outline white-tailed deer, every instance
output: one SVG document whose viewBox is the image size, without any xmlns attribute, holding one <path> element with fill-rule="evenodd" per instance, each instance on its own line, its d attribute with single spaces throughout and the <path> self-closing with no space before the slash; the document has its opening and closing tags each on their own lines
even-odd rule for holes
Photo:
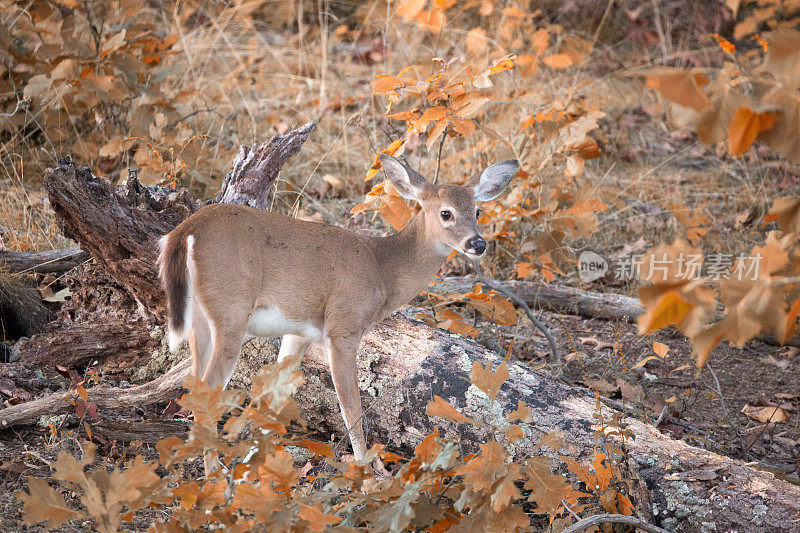
<svg viewBox="0 0 800 533">
<path fill-rule="evenodd" d="M 357 376 L 356 354 L 360 339 L 367 329 L 411 300 L 431 282 L 453 248 L 475 259 L 483 254 L 487 246 L 478 229 L 475 202 L 493 199 L 503 191 L 519 167 L 515 159 L 491 165 L 462 186 L 448 185 L 436 186 L 392 157 L 382 154 L 380 158 L 386 176 L 403 197 L 419 202 L 421 210 L 406 229 L 385 238 L 364 237 L 345 229 L 298 220 L 248 207 L 224 204 L 209 205 L 199 210 L 161 240 L 160 275 L 167 296 L 169 345 L 173 351 L 188 336 L 191 350 L 193 374 L 212 387 L 226 387 L 245 341 L 253 337 L 282 337 L 279 360 L 291 354 L 303 353 L 311 341 L 324 343 L 328 351 L 331 374 L 356 460 L 363 460 L 367 450 L 362 423 L 362 408 Z M 217 468 L 216 458 L 205 457 L 206 474 Z"/>
</svg>

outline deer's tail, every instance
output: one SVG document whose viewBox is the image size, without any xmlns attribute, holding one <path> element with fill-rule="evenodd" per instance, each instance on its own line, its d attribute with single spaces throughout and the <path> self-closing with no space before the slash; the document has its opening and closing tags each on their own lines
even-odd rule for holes
<svg viewBox="0 0 800 533">
<path fill-rule="evenodd" d="M 159 239 L 160 254 L 158 258 L 159 276 L 166 294 L 168 321 L 168 337 L 169 349 L 174 352 L 187 336 L 191 325 L 191 289 L 189 281 L 189 268 L 188 261 L 191 256 L 194 240 L 192 235 L 185 236 L 181 231 L 173 231 Z"/>
</svg>

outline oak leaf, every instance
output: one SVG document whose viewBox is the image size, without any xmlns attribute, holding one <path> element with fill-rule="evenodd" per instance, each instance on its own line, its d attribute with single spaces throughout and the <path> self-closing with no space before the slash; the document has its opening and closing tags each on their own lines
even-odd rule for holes
<svg viewBox="0 0 800 533">
<path fill-rule="evenodd" d="M 778 114 L 773 112 L 765 112 L 757 113 L 747 107 L 740 107 L 736 111 L 730 124 L 728 136 L 729 150 L 732 155 L 740 155 L 746 151 L 759 134 L 772 128 L 778 118 Z"/>
<path fill-rule="evenodd" d="M 337 524 L 342 521 L 342 517 L 334 516 L 336 515 L 327 514 L 317 507 L 315 506 L 301 504 L 298 516 L 305 521 L 309 523 L 308 528 L 311 531 L 318 533 L 323 531 L 330 525 Z"/>
<path fill-rule="evenodd" d="M 656 74 L 647 77 L 646 86 L 654 89 L 666 99 L 674 102 L 686 107 L 690 107 L 699 112 L 701 112 L 711 107 L 712 103 L 700 87 L 697 79 L 691 71 L 680 70 L 679 71 L 669 72 L 665 74 Z"/>
<path fill-rule="evenodd" d="M 29 525 L 35 525 L 44 521 L 49 528 L 55 529 L 68 520 L 82 516 L 82 514 L 70 509 L 61 495 L 49 485 L 45 479 L 28 476 L 28 492 L 21 491 L 14 494 L 15 498 L 23 502 L 23 521 Z"/>
<path fill-rule="evenodd" d="M 493 403 L 503 383 L 510 378 L 508 364 L 504 361 L 500 363 L 494 372 L 490 371 L 489 364 L 485 367 L 475 360 L 469 377 L 472 384 L 489 396 L 491 402 Z"/>
<path fill-rule="evenodd" d="M 479 27 L 475 27 L 468 32 L 466 37 L 465 44 L 468 53 L 474 56 L 477 56 L 483 53 L 487 47 L 487 42 L 486 31 Z"/>
<path fill-rule="evenodd" d="M 763 423 L 778 423 L 786 421 L 788 418 L 788 414 L 782 409 L 778 407 L 756 406 L 745 405 L 740 412 L 744 413 L 748 417 Z"/>
<path fill-rule="evenodd" d="M 460 413 L 448 402 L 439 396 L 434 394 L 434 400 L 428 402 L 426 409 L 426 413 L 431 416 L 438 416 L 459 423 L 467 423 L 477 425 L 477 421 Z"/>
</svg>

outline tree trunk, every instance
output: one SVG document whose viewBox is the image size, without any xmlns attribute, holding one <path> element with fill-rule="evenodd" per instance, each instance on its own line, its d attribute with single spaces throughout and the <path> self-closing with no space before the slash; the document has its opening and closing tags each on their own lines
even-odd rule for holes
<svg viewBox="0 0 800 533">
<path fill-rule="evenodd" d="M 524 439 L 509 445 L 501 431 L 494 436 L 517 456 L 544 453 L 533 449 L 543 435 L 558 430 L 565 440 L 561 450 L 545 449 L 544 454 L 556 459 L 560 453 L 586 462 L 592 457 L 597 411 L 602 408 L 604 416 L 611 417 L 613 409 L 599 405 L 590 391 L 563 383 L 545 372 L 534 370 L 521 363 L 509 362 L 510 379 L 502 386 L 494 404 L 466 379 L 475 361 L 493 368 L 506 359 L 471 341 L 398 315 L 380 324 L 363 338 L 359 352 L 360 385 L 366 414 L 368 440 L 408 454 L 436 426 L 444 436 L 460 441 L 466 451 L 491 438 L 486 426 L 461 425 L 425 414 L 427 404 L 436 394 L 451 403 L 465 415 L 501 428 L 507 425 L 504 414 L 516 408 L 521 400 L 530 407 L 533 423 L 523 425 Z M 800 487 L 776 478 L 773 474 L 748 467 L 741 462 L 672 439 L 651 426 L 629 416 L 624 420 L 634 437 L 627 442 L 628 465 L 633 473 L 639 510 L 648 520 L 677 531 L 795 531 L 800 513 Z M 319 347 L 311 347 L 302 366 L 306 382 L 295 395 L 303 416 L 322 438 L 334 434 L 340 443 L 345 432 L 327 365 L 327 358 Z M 128 389 L 104 388 L 88 389 L 88 401 L 97 403 L 99 412 L 116 409 L 130 410 L 133 406 L 168 400 L 179 388 L 190 367 L 186 358 L 166 374 L 149 383 Z M 39 416 L 74 409 L 61 393 L 0 410 L 0 425 L 6 427 L 35 421 Z M 255 342 L 246 345 L 233 383 L 241 381 L 274 356 L 274 350 L 263 349 L 271 343 Z"/>
<path fill-rule="evenodd" d="M 514 281 L 495 281 L 514 294 L 532 308 L 542 309 L 558 313 L 582 316 L 588 318 L 601 318 L 607 320 L 624 320 L 633 322 L 644 310 L 638 299 L 612 293 L 601 293 L 583 290 L 578 288 L 540 282 Z M 427 290 L 439 294 L 445 294 L 450 292 L 467 293 L 477 281 L 463 278 L 444 278 L 442 282 L 430 286 Z"/>
<path fill-rule="evenodd" d="M 220 191 L 215 200 L 218 203 L 229 203 L 247 205 L 261 209 L 268 209 L 274 182 L 286 160 L 297 152 L 316 127 L 316 122 L 310 121 L 302 126 L 285 134 L 273 137 L 269 142 L 250 148 L 242 146 L 233 163 L 233 167 L 224 180 Z"/>
</svg>

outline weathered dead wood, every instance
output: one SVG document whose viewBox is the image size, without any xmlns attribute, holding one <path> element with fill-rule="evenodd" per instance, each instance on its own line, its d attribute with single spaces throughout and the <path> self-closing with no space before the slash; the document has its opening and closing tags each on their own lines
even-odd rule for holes
<svg viewBox="0 0 800 533">
<path fill-rule="evenodd" d="M 47 389 L 52 389 L 60 386 L 60 379 L 53 380 L 53 376 L 48 377 L 47 369 L 42 370 L 31 367 L 23 363 L 17 362 L 13 363 L 7 363 L 0 365 L 0 394 L 14 399 L 15 402 L 30 400 Z"/>
<path fill-rule="evenodd" d="M 94 361 L 113 354 L 113 360 L 103 368 L 110 371 L 146 361 L 160 343 L 152 334 L 152 330 L 144 320 L 128 320 L 123 318 L 109 317 L 101 325 L 83 322 L 52 330 L 47 333 L 21 340 L 11 348 L 11 361 L 24 360 L 27 364 L 36 365 L 58 364 L 65 367 L 88 366 Z"/>
<path fill-rule="evenodd" d="M 186 437 L 190 424 L 188 420 L 137 421 L 126 420 L 122 421 L 101 420 L 91 424 L 91 430 L 93 438 L 99 437 L 111 441 L 115 440 L 120 442 L 131 443 L 137 441 L 148 444 L 153 444 L 163 439 L 171 436 Z"/>
<path fill-rule="evenodd" d="M 78 248 L 70 248 L 38 252 L 18 252 L 6 250 L 0 250 L 0 270 L 5 269 L 11 272 L 22 273 L 61 274 L 78 266 L 90 258 L 89 254 Z"/>
<path fill-rule="evenodd" d="M 216 203 L 229 203 L 245 205 L 268 210 L 274 181 L 286 160 L 297 152 L 317 125 L 313 120 L 302 126 L 283 135 L 277 135 L 267 142 L 250 148 L 242 145 L 234 161 L 232 170 L 226 175 L 220 191 L 215 199 Z"/>
<path fill-rule="evenodd" d="M 504 384 L 494 403 L 466 379 L 474 362 L 495 366 L 506 359 L 471 341 L 397 315 L 376 327 L 363 338 L 359 353 L 360 380 L 370 443 L 380 442 L 402 453 L 410 453 L 414 446 L 436 426 L 445 437 L 459 440 L 467 450 L 491 437 L 486 424 L 460 426 L 442 419 L 433 419 L 424 412 L 428 402 L 435 394 L 449 401 L 469 417 L 501 427 L 508 424 L 503 415 L 523 401 L 530 407 L 533 423 L 523 425 L 524 439 L 508 444 L 502 430 L 493 435 L 517 457 L 535 452 L 534 447 L 545 433 L 560 431 L 565 441 L 560 451 L 545 447 L 543 453 L 554 458 L 563 453 L 586 462 L 593 454 L 596 400 L 588 390 L 564 384 L 546 372 L 533 370 L 521 363 L 509 362 L 510 379 Z M 747 467 L 742 463 L 672 439 L 643 422 L 629 416 L 625 421 L 635 437 L 626 443 L 630 467 L 637 477 L 638 491 L 648 495 L 652 502 L 639 506 L 645 520 L 675 531 L 699 531 L 713 527 L 718 531 L 792 531 L 800 514 L 800 487 L 775 478 L 772 474 Z M 303 416 L 321 436 L 345 434 L 323 351 L 312 346 L 302 366 L 307 383 L 295 394 Z M 97 402 L 99 410 L 124 409 L 165 400 L 180 388 L 181 379 L 189 372 L 187 359 L 163 376 L 147 384 L 127 389 L 89 389 L 89 401 Z M 28 423 L 42 415 L 74 409 L 61 393 L 0 410 L 0 425 L 9 426 Z M 246 346 L 241 368 L 256 369 L 274 355 L 256 343 Z M 603 406 L 605 416 L 611 416 L 613 409 Z"/>
<path fill-rule="evenodd" d="M 24 336 L 29 336 L 41 331 L 52 318 L 52 313 L 43 305 L 40 294 L 35 287 L 29 285 L 25 280 L 6 274 L 0 276 L 0 340 L 15 340 Z"/>
<path fill-rule="evenodd" d="M 47 170 L 43 183 L 59 223 L 65 235 L 80 243 L 82 249 L 89 253 L 98 266 L 138 300 L 146 311 L 159 318 L 163 317 L 164 297 L 157 279 L 155 264 L 158 239 L 195 211 L 199 206 L 184 189 L 177 191 L 168 188 L 142 186 L 135 177 L 129 179 L 125 189 L 118 191 L 106 178 L 94 176 L 87 167 L 78 168 L 69 158 L 59 160 L 58 167 Z"/>
</svg>

